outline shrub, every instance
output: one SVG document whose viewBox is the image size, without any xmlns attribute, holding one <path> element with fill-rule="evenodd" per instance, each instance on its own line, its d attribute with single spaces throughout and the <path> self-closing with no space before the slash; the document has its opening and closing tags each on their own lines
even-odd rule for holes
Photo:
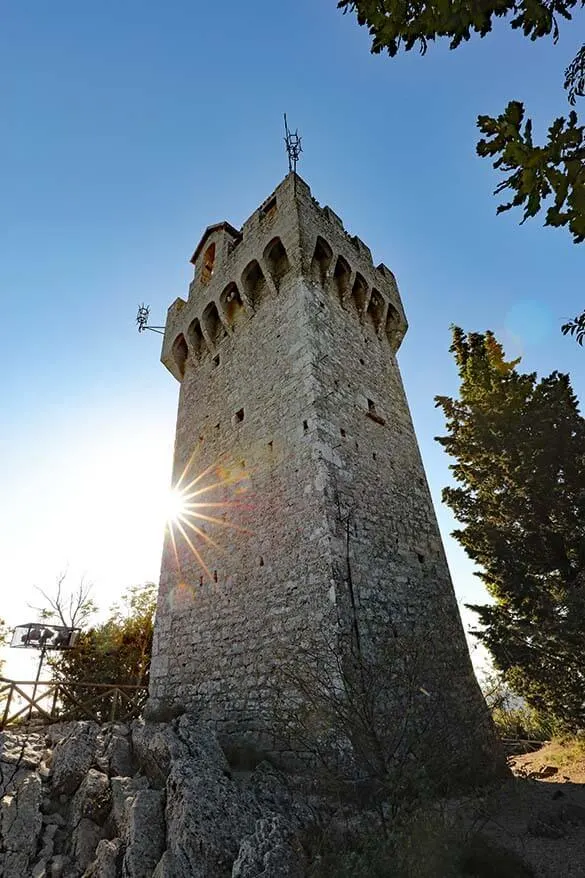
<svg viewBox="0 0 585 878">
<path fill-rule="evenodd" d="M 308 878 L 329 878 L 334 875 L 338 878 L 533 878 L 534 872 L 518 855 L 499 846 L 479 832 L 468 834 L 460 827 L 446 820 L 445 815 L 438 809 L 427 810 L 423 809 L 409 819 L 395 822 L 390 832 L 385 834 L 381 831 L 351 832 L 328 829 L 308 840 L 307 851 L 310 862 Z"/>
</svg>

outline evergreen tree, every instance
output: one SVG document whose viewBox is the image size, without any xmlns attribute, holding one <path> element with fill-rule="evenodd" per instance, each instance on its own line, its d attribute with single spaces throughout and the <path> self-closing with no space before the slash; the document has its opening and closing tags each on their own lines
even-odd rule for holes
<svg viewBox="0 0 585 878">
<path fill-rule="evenodd" d="M 585 724 L 585 425 L 567 375 L 556 372 L 538 381 L 535 373 L 524 374 L 517 371 L 518 360 L 506 362 L 502 348 L 491 332 L 466 334 L 454 326 L 452 348 L 461 381 L 459 400 L 439 395 L 435 400 L 446 416 L 448 435 L 436 439 L 457 462 L 450 466 L 458 486 L 443 489 L 443 498 L 463 526 L 453 534 L 480 569 L 479 573 L 494 603 L 470 607 L 478 614 L 481 625 L 476 634 L 492 654 L 494 663 L 514 690 L 532 706 L 557 717 L 573 728 Z"/>
</svg>

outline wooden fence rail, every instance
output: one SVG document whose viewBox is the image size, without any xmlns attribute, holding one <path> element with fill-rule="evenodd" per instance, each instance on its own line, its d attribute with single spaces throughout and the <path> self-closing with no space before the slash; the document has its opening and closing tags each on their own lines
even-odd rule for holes
<svg viewBox="0 0 585 878">
<path fill-rule="evenodd" d="M 67 683 L 60 681 L 15 681 L 0 677 L 0 730 L 31 719 L 47 723 L 73 719 L 86 719 L 102 722 L 118 720 L 125 721 L 139 716 L 147 697 L 148 687 L 143 685 L 108 683 Z"/>
</svg>

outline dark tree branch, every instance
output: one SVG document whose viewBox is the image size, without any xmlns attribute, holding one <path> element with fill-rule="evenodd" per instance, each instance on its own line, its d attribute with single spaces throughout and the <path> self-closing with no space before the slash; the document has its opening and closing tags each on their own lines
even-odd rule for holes
<svg viewBox="0 0 585 878">
<path fill-rule="evenodd" d="M 57 578 L 54 595 L 37 586 L 35 588 L 44 599 L 46 605 L 39 607 L 30 604 L 31 609 L 37 610 L 44 621 L 57 620 L 65 627 L 79 627 L 86 623 L 96 610 L 96 605 L 91 597 L 92 585 L 81 579 L 77 587 L 69 592 L 65 590 L 64 585 L 67 573 L 61 573 Z"/>
<path fill-rule="evenodd" d="M 561 330 L 564 335 L 570 334 L 571 336 L 575 335 L 577 341 L 581 346 L 585 338 L 585 311 L 574 319 L 562 325 Z"/>
<path fill-rule="evenodd" d="M 585 96 L 585 43 L 565 71 L 565 79 L 564 86 L 568 91 L 568 99 L 570 104 L 574 106 L 576 102 L 576 97 L 581 97 Z"/>
</svg>

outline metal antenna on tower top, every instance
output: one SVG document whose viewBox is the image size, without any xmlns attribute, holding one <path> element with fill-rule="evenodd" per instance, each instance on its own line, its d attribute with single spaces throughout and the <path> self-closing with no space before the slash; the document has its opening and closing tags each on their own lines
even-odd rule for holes
<svg viewBox="0 0 585 878">
<path fill-rule="evenodd" d="M 288 127 L 286 113 L 284 114 L 285 136 L 285 143 L 288 156 L 289 168 L 289 172 L 294 172 L 296 175 L 296 166 L 302 151 L 301 138 L 298 133 L 298 128 L 293 134 Z"/>
</svg>

